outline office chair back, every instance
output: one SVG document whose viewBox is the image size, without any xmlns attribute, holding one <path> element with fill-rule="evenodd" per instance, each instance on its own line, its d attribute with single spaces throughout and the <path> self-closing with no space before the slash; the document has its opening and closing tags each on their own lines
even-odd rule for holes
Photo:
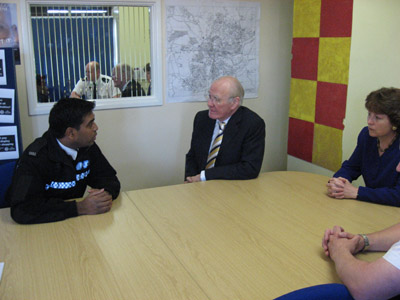
<svg viewBox="0 0 400 300">
<path fill-rule="evenodd" d="M 12 179 L 16 162 L 17 161 L 12 161 L 0 165 L 0 208 L 9 207 L 8 203 L 6 203 L 5 199 L 5 195 L 9 186 L 10 186 Z"/>
</svg>

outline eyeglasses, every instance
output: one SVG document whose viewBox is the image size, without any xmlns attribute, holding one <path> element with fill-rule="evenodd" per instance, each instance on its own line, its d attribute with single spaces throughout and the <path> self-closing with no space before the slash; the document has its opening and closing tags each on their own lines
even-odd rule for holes
<svg viewBox="0 0 400 300">
<path fill-rule="evenodd" d="M 206 92 L 205 97 L 207 101 L 210 100 L 213 104 L 217 104 L 218 105 L 223 103 L 223 99 L 217 97 L 208 93 L 207 94 Z M 230 101 L 235 97 L 231 97 L 227 100 Z"/>
</svg>

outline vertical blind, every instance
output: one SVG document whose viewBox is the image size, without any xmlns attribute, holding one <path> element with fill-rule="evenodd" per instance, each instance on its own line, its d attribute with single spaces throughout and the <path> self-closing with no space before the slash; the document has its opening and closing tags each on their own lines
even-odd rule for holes
<svg viewBox="0 0 400 300">
<path fill-rule="evenodd" d="M 142 85 L 145 84 L 145 67 L 147 63 L 150 63 L 150 35 L 149 14 L 150 12 L 148 7 L 119 7 L 118 14 L 117 30 L 119 38 L 118 45 L 118 50 L 116 54 L 119 62 L 129 64 L 134 71 L 136 79 L 140 80 Z"/>
<path fill-rule="evenodd" d="M 113 10 L 112 6 L 55 6 L 31 5 L 31 21 L 38 93 L 46 93 L 47 97 L 38 97 L 39 101 L 55 102 L 64 97 L 69 96 L 75 85 L 80 78 L 85 77 L 85 67 L 88 62 L 93 61 L 99 62 L 102 74 L 111 76 L 113 66 L 116 62 L 114 56 L 114 48 L 115 40 Z"/>
</svg>

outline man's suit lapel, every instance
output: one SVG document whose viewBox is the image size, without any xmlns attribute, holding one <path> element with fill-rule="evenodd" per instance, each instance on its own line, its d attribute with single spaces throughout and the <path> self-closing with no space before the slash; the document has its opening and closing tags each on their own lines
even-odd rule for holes
<svg viewBox="0 0 400 300">
<path fill-rule="evenodd" d="M 126 85 L 124 90 L 122 90 L 122 96 L 124 97 L 128 97 L 132 96 L 129 94 L 131 94 L 130 89 L 132 81 L 131 83 L 131 81 Z"/>
<path fill-rule="evenodd" d="M 202 149 L 201 150 L 202 156 L 202 160 L 201 164 L 204 170 L 204 168 L 207 162 L 208 154 L 214 129 L 216 120 L 214 120 L 208 117 L 208 115 L 207 114 L 207 119 L 205 123 L 204 128 L 201 129 L 202 135 L 202 141 L 201 145 Z"/>
</svg>

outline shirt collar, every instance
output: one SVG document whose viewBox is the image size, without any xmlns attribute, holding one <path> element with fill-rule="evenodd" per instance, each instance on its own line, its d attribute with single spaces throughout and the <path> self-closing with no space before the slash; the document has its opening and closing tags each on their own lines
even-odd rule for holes
<svg viewBox="0 0 400 300">
<path fill-rule="evenodd" d="M 56 139 L 59 145 L 67 154 L 73 158 L 73 160 L 76 160 L 78 153 L 79 152 L 75 149 L 74 149 L 67 147 L 61 143 L 58 139 Z"/>
<path fill-rule="evenodd" d="M 124 91 L 129 83 L 132 81 L 130 80 L 126 82 L 122 89 L 122 91 Z"/>
<path fill-rule="evenodd" d="M 87 84 L 89 84 L 93 85 L 94 82 L 98 87 L 102 80 L 102 74 L 100 74 L 100 75 L 95 82 L 91 81 L 86 75 L 86 80 Z"/>
<path fill-rule="evenodd" d="M 223 121 L 219 121 L 217 118 L 217 124 L 224 122 L 226 126 L 229 121 L 231 117 L 232 116 L 229 117 L 225 120 Z"/>
<path fill-rule="evenodd" d="M 102 75 L 101 73 L 99 77 L 96 81 L 96 85 L 99 86 L 101 82 L 102 78 L 101 74 Z"/>
</svg>

